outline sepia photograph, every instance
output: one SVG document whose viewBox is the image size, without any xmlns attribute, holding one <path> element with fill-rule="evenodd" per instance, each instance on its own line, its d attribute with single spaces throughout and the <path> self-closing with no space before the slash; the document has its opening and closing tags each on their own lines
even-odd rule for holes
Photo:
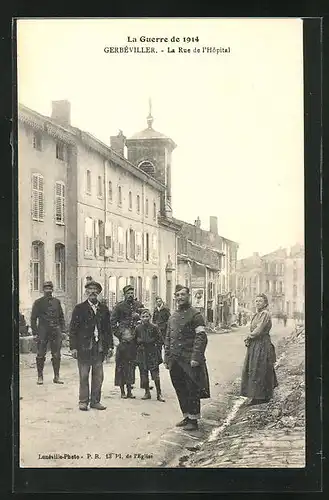
<svg viewBox="0 0 329 500">
<path fill-rule="evenodd" d="M 17 20 L 17 105 L 19 361 L 19 468 L 305 468 L 305 317 L 303 20 L 295 18 L 21 18 Z"/>
</svg>

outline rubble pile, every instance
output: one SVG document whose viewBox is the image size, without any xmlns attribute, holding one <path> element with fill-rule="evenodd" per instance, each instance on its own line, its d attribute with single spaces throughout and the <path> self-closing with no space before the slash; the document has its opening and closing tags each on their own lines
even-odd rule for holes
<svg viewBox="0 0 329 500">
<path fill-rule="evenodd" d="M 189 455 L 183 455 L 178 467 L 224 467 L 235 461 L 234 457 L 243 446 L 243 442 L 247 442 L 257 436 L 257 431 L 261 432 L 273 429 L 279 429 L 285 433 L 289 433 L 298 428 L 305 428 L 305 382 L 304 378 L 305 368 L 305 354 L 304 350 L 305 334 L 304 327 L 296 330 L 288 337 L 283 339 L 277 346 L 277 363 L 276 370 L 278 381 L 278 386 L 275 390 L 273 399 L 268 403 L 247 407 L 243 404 L 232 424 L 220 433 L 214 442 L 205 442 L 201 449 Z M 238 393 L 239 380 L 232 389 L 233 394 Z"/>
</svg>

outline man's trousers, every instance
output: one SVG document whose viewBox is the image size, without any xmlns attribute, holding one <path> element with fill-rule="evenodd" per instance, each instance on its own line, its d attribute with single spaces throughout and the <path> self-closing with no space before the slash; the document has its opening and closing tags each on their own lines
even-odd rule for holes
<svg viewBox="0 0 329 500">
<path fill-rule="evenodd" d="M 200 391 L 199 387 L 191 377 L 186 372 L 182 367 L 182 365 L 177 361 L 174 360 L 170 368 L 170 375 L 172 383 L 177 395 L 180 407 L 184 417 L 188 417 L 191 419 L 195 420 L 200 418 Z"/>
<path fill-rule="evenodd" d="M 103 368 L 103 364 L 104 358 L 103 353 L 96 353 L 92 352 L 89 358 L 85 359 L 78 358 L 79 380 L 80 380 L 79 389 L 79 403 L 90 404 L 88 403 L 94 404 L 99 403 L 101 399 L 101 390 L 104 377 Z M 89 376 L 91 370 L 91 388 L 89 382 Z"/>
</svg>

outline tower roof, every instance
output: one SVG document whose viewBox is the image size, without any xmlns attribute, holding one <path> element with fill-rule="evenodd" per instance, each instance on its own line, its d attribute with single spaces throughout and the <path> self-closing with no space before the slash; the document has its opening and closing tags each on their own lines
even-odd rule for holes
<svg viewBox="0 0 329 500">
<path fill-rule="evenodd" d="M 172 139 L 165 135 L 153 129 L 153 123 L 154 119 L 152 115 L 152 103 L 150 98 L 149 100 L 149 113 L 147 117 L 147 123 L 148 127 L 145 129 L 132 135 L 128 140 L 141 140 L 146 139 L 144 140 L 155 139 L 165 139 L 171 142 L 174 146 L 175 147 L 176 146 L 172 140 Z"/>
</svg>

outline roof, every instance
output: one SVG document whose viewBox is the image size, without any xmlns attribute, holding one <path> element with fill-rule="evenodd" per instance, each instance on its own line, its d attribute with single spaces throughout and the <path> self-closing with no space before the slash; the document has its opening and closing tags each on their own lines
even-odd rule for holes
<svg viewBox="0 0 329 500">
<path fill-rule="evenodd" d="M 76 144 L 78 140 L 103 156 L 108 158 L 117 165 L 128 171 L 133 175 L 148 183 L 160 191 L 164 191 L 165 187 L 163 184 L 123 157 L 110 147 L 91 134 L 71 125 L 60 125 L 58 121 L 37 112 L 20 103 L 18 113 L 18 118 L 23 121 L 70 144 Z"/>
<path fill-rule="evenodd" d="M 156 131 L 151 127 L 152 128 L 147 128 L 142 131 L 138 132 L 128 139 L 169 139 L 167 136 L 157 131 Z"/>
</svg>

